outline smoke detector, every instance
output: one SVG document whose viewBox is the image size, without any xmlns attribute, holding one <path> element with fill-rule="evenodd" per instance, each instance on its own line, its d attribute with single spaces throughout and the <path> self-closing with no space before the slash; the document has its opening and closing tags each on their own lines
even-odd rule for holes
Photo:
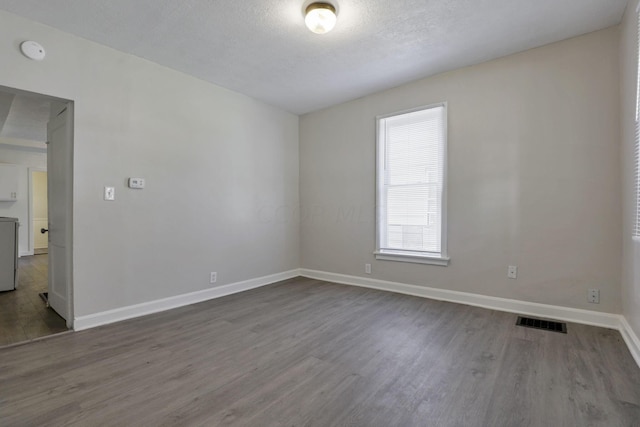
<svg viewBox="0 0 640 427">
<path fill-rule="evenodd" d="M 21 51 L 25 57 L 33 60 L 40 61 L 45 58 L 46 53 L 43 47 L 38 43 L 34 41 L 24 41 L 20 46 Z"/>
</svg>

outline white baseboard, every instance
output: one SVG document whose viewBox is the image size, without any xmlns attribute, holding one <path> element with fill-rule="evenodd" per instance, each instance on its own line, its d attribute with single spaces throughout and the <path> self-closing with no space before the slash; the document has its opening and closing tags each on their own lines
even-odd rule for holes
<svg viewBox="0 0 640 427">
<path fill-rule="evenodd" d="M 305 269 L 301 269 L 300 274 L 305 277 L 338 283 L 358 286 L 422 297 L 438 300 L 464 304 L 502 311 L 566 321 L 609 328 L 620 329 L 620 315 L 529 302 L 456 291 L 405 284 L 362 277 L 345 275 Z"/>
<path fill-rule="evenodd" d="M 640 365 L 640 340 L 631 327 L 627 320 L 622 315 L 621 318 L 620 332 L 632 355 L 639 367 Z"/>
<path fill-rule="evenodd" d="M 142 303 L 106 311 L 89 315 L 76 317 L 74 320 L 73 329 L 78 331 L 96 327 L 124 320 L 147 315 L 225 296 L 264 286 L 287 279 L 298 277 L 301 272 L 297 269 L 225 285 L 213 288 Z"/>
<path fill-rule="evenodd" d="M 619 330 L 635 361 L 640 367 L 640 340 L 624 317 L 620 315 L 516 300 L 420 286 L 306 269 L 295 269 L 289 271 L 190 293 L 129 306 L 85 316 L 76 317 L 74 321 L 74 330 L 78 331 L 176 308 L 245 291 L 300 276 L 331 282 L 363 287 L 480 307 L 502 311 L 615 329 Z"/>
<path fill-rule="evenodd" d="M 534 316 L 619 330 L 630 352 L 636 363 L 640 368 L 640 340 L 623 315 L 604 313 L 592 311 L 516 300 L 434 288 L 412 285 L 355 276 L 305 269 L 300 269 L 300 275 L 308 278 L 393 292 L 438 300 L 463 304 L 501 311 Z"/>
</svg>

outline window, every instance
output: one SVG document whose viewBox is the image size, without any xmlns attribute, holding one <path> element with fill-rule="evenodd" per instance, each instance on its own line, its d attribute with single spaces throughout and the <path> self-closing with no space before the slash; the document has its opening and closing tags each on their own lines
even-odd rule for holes
<svg viewBox="0 0 640 427">
<path fill-rule="evenodd" d="M 635 225 L 634 223 L 633 235 L 635 239 L 640 239 L 640 13 L 638 17 L 637 47 L 636 58 L 638 62 L 637 65 L 637 81 L 636 104 L 635 127 L 635 182 L 636 204 Z"/>
<path fill-rule="evenodd" d="M 410 111 L 377 118 L 377 242 L 376 259 L 443 265 L 448 265 L 446 242 L 446 104 L 442 103 Z"/>
</svg>

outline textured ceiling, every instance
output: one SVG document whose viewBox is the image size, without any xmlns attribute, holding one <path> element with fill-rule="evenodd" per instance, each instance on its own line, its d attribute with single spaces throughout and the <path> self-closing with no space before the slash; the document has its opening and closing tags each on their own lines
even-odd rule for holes
<svg viewBox="0 0 640 427">
<path fill-rule="evenodd" d="M 299 115 L 441 72 L 481 62 L 611 26 L 620 22 L 627 0 L 331 0 L 338 8 L 338 20 L 335 30 L 325 35 L 312 34 L 304 25 L 302 11 L 310 0 L 0 0 L 0 8 L 117 49 L 155 62 L 264 101 Z M 48 40 L 37 40 L 46 47 Z"/>
<path fill-rule="evenodd" d="M 19 95 L 15 95 L 4 92 L 0 92 L 0 137 L 41 142 L 46 142 L 47 138 L 47 123 L 49 119 L 50 111 L 50 101 L 39 97 Z"/>
</svg>

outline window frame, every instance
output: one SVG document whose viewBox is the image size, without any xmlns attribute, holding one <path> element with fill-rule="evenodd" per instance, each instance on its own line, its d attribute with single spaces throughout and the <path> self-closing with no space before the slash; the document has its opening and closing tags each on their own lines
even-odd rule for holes
<svg viewBox="0 0 640 427">
<path fill-rule="evenodd" d="M 636 53 L 635 57 L 636 61 L 636 97 L 635 101 L 634 142 L 634 182 L 635 204 L 635 215 L 632 233 L 632 239 L 637 242 L 640 242 L 640 3 L 636 9 Z"/>
<path fill-rule="evenodd" d="M 375 227 L 376 247 L 374 253 L 376 259 L 381 260 L 425 264 L 443 266 L 448 266 L 450 261 L 448 254 L 447 218 L 448 142 L 448 103 L 444 101 L 437 103 L 426 105 L 382 115 L 376 116 L 376 162 L 375 166 L 376 178 L 375 186 L 376 194 L 376 216 Z M 421 253 L 417 251 L 405 250 L 381 250 L 383 215 L 384 169 L 384 159 L 382 146 L 383 140 L 381 133 L 381 120 L 388 118 L 439 107 L 443 107 L 443 121 L 442 186 L 442 193 L 440 210 L 441 224 L 441 250 L 439 254 L 433 253 Z"/>
</svg>

